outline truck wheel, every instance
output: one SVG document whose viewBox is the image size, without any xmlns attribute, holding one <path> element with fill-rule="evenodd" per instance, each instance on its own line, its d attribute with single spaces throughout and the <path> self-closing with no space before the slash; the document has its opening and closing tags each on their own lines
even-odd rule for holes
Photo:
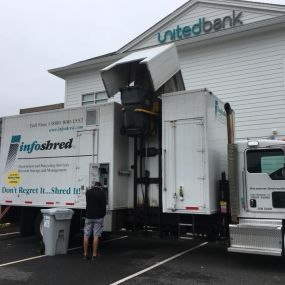
<svg viewBox="0 0 285 285">
<path fill-rule="evenodd" d="M 40 240 L 44 239 L 43 238 L 43 216 L 41 212 L 39 210 L 39 212 L 36 218 L 34 225 L 34 230 L 36 237 Z"/>
</svg>

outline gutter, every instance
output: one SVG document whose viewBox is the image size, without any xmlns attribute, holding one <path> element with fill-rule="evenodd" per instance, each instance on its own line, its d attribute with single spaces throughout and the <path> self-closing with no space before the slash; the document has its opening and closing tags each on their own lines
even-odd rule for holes
<svg viewBox="0 0 285 285">
<path fill-rule="evenodd" d="M 106 67 L 106 65 L 110 64 L 110 61 L 115 61 L 121 59 L 124 55 L 113 52 L 115 53 L 107 54 L 93 58 L 86 60 L 78 62 L 65 66 L 48 70 L 48 72 L 63 79 L 68 75 L 75 73 L 82 70 L 83 71 L 90 69 L 91 69 L 95 66 L 97 67 L 101 65 L 102 67 Z"/>
</svg>

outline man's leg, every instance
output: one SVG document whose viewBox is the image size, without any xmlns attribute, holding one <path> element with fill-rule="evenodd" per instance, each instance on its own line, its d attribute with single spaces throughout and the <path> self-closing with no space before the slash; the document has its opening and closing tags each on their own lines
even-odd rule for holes
<svg viewBox="0 0 285 285">
<path fill-rule="evenodd" d="M 97 252 L 99 240 L 99 237 L 98 236 L 94 236 L 93 239 L 93 255 L 94 257 L 97 256 Z"/>
<path fill-rule="evenodd" d="M 103 218 L 99 219 L 96 219 L 94 224 L 93 231 L 93 256 L 96 257 L 98 255 L 97 252 L 99 241 L 99 239 L 103 231 Z"/>
<path fill-rule="evenodd" d="M 92 229 L 93 225 L 91 221 L 87 219 L 85 219 L 84 231 L 83 246 L 84 258 L 86 257 L 87 260 L 88 251 L 88 248 L 89 238 L 92 233 Z"/>
<path fill-rule="evenodd" d="M 83 246 L 84 256 L 87 256 L 88 252 L 88 246 L 89 240 L 89 236 L 85 236 L 84 234 L 83 242 Z"/>
</svg>

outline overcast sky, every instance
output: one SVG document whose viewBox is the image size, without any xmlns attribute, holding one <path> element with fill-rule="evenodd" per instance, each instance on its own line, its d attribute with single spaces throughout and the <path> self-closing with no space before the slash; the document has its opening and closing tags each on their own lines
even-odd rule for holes
<svg viewBox="0 0 285 285">
<path fill-rule="evenodd" d="M 0 0 L 0 96 L 1 100 L 0 109 L 0 117 L 20 113 L 18 109 L 64 102 L 64 80 L 49 74 L 46 70 L 59 67 L 117 50 L 186 2 L 186 0 L 60 0 L 16 0 L 12 1 Z M 285 0 L 265 0 L 261 2 L 280 4 L 285 4 Z"/>
</svg>

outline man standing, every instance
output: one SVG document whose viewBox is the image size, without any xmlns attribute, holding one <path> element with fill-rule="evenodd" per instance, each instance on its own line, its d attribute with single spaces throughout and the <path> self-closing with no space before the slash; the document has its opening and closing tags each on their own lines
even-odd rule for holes
<svg viewBox="0 0 285 285">
<path fill-rule="evenodd" d="M 86 191 L 86 216 L 84 229 L 84 233 L 83 246 L 84 254 L 83 259 L 88 260 L 88 248 L 89 238 L 93 233 L 93 250 L 92 261 L 98 256 L 97 251 L 98 247 L 99 239 L 103 231 L 103 223 L 104 217 L 106 213 L 106 200 L 104 192 L 102 190 L 102 186 L 100 182 L 95 182 L 95 186 L 90 189 Z"/>
</svg>

